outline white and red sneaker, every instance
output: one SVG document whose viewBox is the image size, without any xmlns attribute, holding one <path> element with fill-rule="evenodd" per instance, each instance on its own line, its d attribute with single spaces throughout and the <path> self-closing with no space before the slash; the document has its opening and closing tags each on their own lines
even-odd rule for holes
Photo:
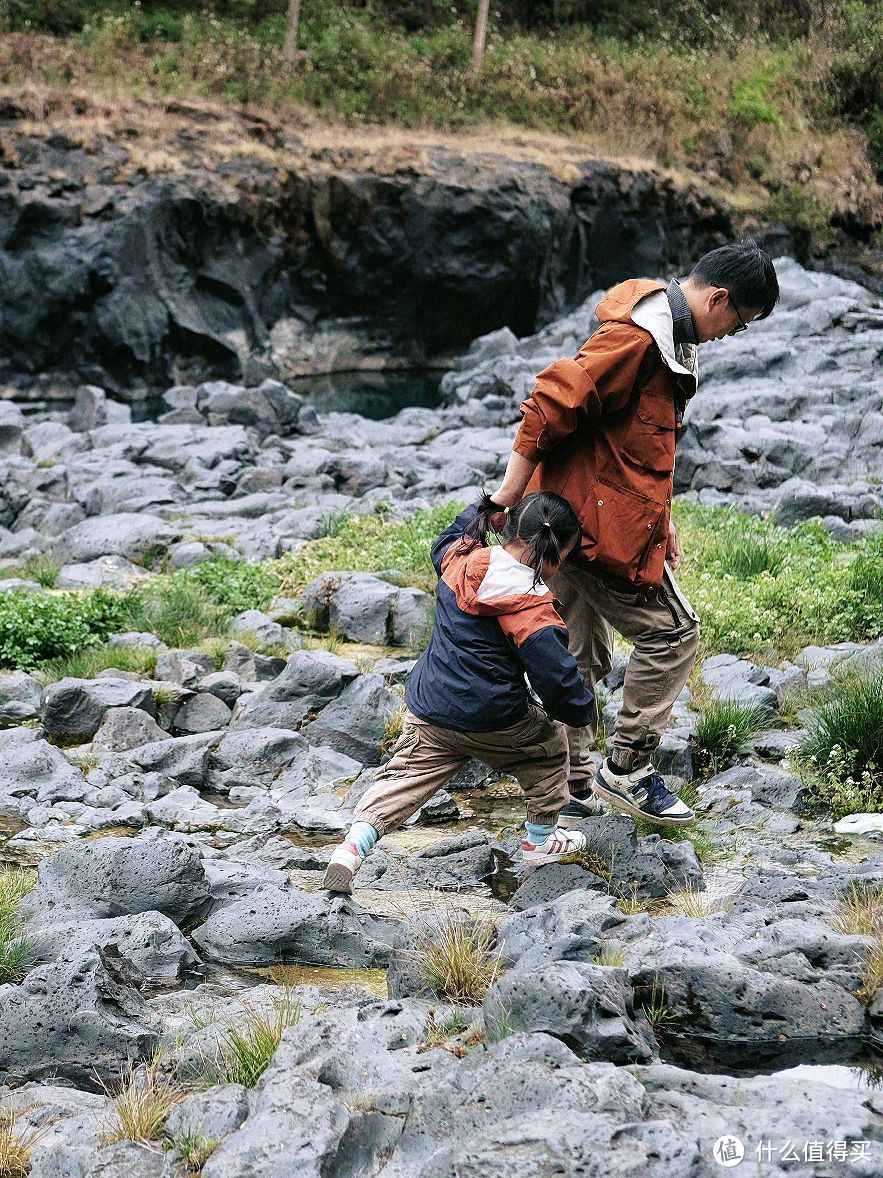
<svg viewBox="0 0 883 1178">
<path fill-rule="evenodd" d="M 557 825 L 554 831 L 538 844 L 533 844 L 526 839 L 521 842 L 522 859 L 526 864 L 537 865 L 557 862 L 569 855 L 580 853 L 586 849 L 587 843 L 586 835 L 579 831 L 565 829 Z"/>
<path fill-rule="evenodd" d="M 361 866 L 363 860 L 354 841 L 346 840 L 336 848 L 330 859 L 323 878 L 322 887 L 331 891 L 352 894 L 352 879 Z"/>
</svg>

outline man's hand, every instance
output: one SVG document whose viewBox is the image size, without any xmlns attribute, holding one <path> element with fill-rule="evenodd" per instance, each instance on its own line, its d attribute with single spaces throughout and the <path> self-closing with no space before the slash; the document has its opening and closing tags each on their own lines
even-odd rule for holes
<svg viewBox="0 0 883 1178">
<path fill-rule="evenodd" d="M 673 572 L 677 570 L 682 560 L 683 555 L 678 536 L 674 523 L 670 522 L 669 526 L 666 553 L 666 560 Z"/>
<path fill-rule="evenodd" d="M 530 462 L 519 454 L 513 451 L 509 458 L 503 480 L 499 488 L 492 496 L 493 500 L 505 507 L 511 507 L 520 501 L 535 468 L 535 464 Z M 506 523 L 506 515 L 501 512 L 491 518 L 490 525 L 498 534 Z"/>
</svg>

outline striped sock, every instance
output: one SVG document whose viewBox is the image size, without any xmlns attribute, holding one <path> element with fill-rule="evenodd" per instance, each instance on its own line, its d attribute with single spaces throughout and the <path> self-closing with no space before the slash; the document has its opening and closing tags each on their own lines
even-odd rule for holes
<svg viewBox="0 0 883 1178">
<path fill-rule="evenodd" d="M 373 825 L 364 821 L 356 821 L 352 825 L 346 837 L 346 841 L 354 842 L 360 856 L 363 858 L 367 856 L 379 840 L 379 833 Z"/>
<path fill-rule="evenodd" d="M 526 826 L 527 838 L 529 842 L 535 846 L 539 844 L 552 835 L 556 828 L 554 824 L 552 825 L 538 824 L 527 821 Z"/>
</svg>

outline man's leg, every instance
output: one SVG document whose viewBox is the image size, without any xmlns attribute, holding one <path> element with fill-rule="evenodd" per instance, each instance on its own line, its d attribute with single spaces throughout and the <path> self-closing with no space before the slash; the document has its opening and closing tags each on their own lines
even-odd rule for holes
<svg viewBox="0 0 883 1178">
<path fill-rule="evenodd" d="M 563 617 L 568 627 L 568 645 L 589 690 L 595 692 L 595 685 L 609 673 L 612 665 L 614 634 L 609 623 L 585 594 L 580 591 L 580 586 L 586 574 L 566 564 L 549 582 L 551 589 L 561 604 Z M 584 728 L 566 728 L 570 757 L 569 779 L 571 793 L 576 797 L 585 796 L 590 790 L 596 767 L 591 755 L 596 747 L 600 716 L 596 705 L 592 723 Z"/>
<path fill-rule="evenodd" d="M 619 633 L 633 642 L 634 648 L 627 667 L 623 691 L 623 702 L 609 747 L 609 760 L 605 764 L 606 775 L 628 775 L 644 769 L 643 779 L 650 771 L 648 766 L 665 730 L 673 705 L 686 683 L 695 660 L 699 641 L 699 620 L 667 569 L 658 598 L 648 601 L 640 595 L 615 591 L 590 574 L 573 570 L 570 574 L 580 596 Z M 674 795 L 669 795 L 658 808 L 668 810 L 671 821 L 689 821 L 693 818 L 687 807 L 673 805 Z M 616 794 L 597 791 L 603 799 L 617 805 Z"/>
</svg>

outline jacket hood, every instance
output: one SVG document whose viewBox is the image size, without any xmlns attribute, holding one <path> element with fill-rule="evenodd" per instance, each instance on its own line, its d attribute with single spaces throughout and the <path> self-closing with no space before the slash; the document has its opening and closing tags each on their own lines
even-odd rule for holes
<svg viewBox="0 0 883 1178">
<path fill-rule="evenodd" d="M 542 580 L 533 585 L 533 570 L 517 561 L 501 546 L 474 548 L 467 554 L 458 553 L 454 544 L 446 555 L 443 565 L 443 580 L 454 592 L 460 609 L 469 614 L 498 616 L 536 607 L 552 600 L 551 592 Z"/>
<path fill-rule="evenodd" d="M 680 351 L 680 360 L 674 343 L 672 314 L 668 301 L 665 284 L 653 280 L 633 279 L 621 283 L 611 289 L 597 307 L 596 315 L 601 323 L 618 322 L 632 323 L 650 333 L 658 347 L 666 366 L 676 373 L 689 376 L 696 380 L 698 376 L 698 355 L 695 345 L 683 345 Z"/>
</svg>

